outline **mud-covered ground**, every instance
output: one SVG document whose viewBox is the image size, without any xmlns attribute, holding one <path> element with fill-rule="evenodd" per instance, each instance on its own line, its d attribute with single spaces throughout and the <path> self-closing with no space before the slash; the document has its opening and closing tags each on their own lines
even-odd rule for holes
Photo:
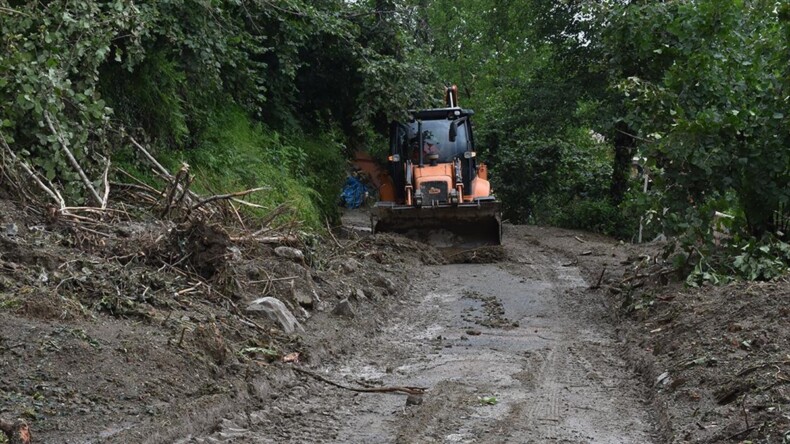
<svg viewBox="0 0 790 444">
<path fill-rule="evenodd" d="M 351 214 L 349 226 L 326 239 L 305 237 L 285 243 L 305 253 L 302 259 L 275 254 L 276 244 L 245 243 L 216 226 L 121 221 L 113 237 L 99 240 L 33 217 L 12 203 L 0 203 L 0 419 L 24 418 L 31 426 L 35 442 L 58 443 L 370 442 L 567 443 L 758 442 L 782 444 L 788 427 L 788 368 L 787 282 L 684 290 L 662 267 L 657 255 L 663 245 L 628 246 L 605 237 L 553 228 L 506 226 L 504 247 L 467 251 L 439 250 L 394 235 L 368 236 L 362 214 Z M 284 326 L 246 309 L 251 302 L 267 295 L 281 300 L 305 330 L 284 331 Z"/>
<path fill-rule="evenodd" d="M 790 442 L 790 330 L 788 301 L 790 297 L 790 281 L 787 277 L 771 282 L 736 282 L 721 286 L 685 287 L 663 259 L 664 243 L 630 245 L 617 243 L 605 237 L 571 231 L 535 227 L 534 243 L 563 255 L 608 296 L 604 300 L 610 321 L 616 328 L 626 362 L 641 375 L 642 383 L 651 400 L 653 416 L 662 443 L 750 443 L 783 444 Z"/>
</svg>

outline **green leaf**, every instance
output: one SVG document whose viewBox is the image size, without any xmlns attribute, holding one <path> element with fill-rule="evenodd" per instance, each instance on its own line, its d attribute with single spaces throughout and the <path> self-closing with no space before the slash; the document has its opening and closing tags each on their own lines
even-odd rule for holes
<svg viewBox="0 0 790 444">
<path fill-rule="evenodd" d="M 494 396 L 482 396 L 484 397 L 479 397 L 479 400 L 481 404 L 486 405 L 495 405 L 498 403 L 498 399 Z"/>
</svg>

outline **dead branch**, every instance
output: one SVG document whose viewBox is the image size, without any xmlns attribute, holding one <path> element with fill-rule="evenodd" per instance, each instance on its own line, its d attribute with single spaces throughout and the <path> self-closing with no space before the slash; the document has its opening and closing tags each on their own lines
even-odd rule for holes
<svg viewBox="0 0 790 444">
<path fill-rule="evenodd" d="M 229 201 L 229 206 L 239 222 L 242 229 L 246 231 L 246 226 L 243 219 L 235 206 L 232 201 Z"/>
<path fill-rule="evenodd" d="M 268 189 L 268 187 L 259 187 L 255 188 L 237 192 L 227 194 L 215 195 L 201 200 L 195 204 L 190 208 L 190 211 L 193 211 L 209 203 L 214 202 L 220 200 L 225 200 L 230 199 L 234 197 L 238 197 L 245 196 L 252 193 Z"/>
<path fill-rule="evenodd" d="M 311 377 L 317 380 L 341 389 L 362 393 L 401 393 L 411 395 L 423 395 L 427 390 L 427 388 L 419 387 L 401 386 L 385 387 L 369 388 L 353 387 L 344 385 L 330 380 L 322 376 L 304 369 L 294 366 L 290 366 L 294 371 Z"/>
<path fill-rule="evenodd" d="M 231 200 L 242 205 L 247 206 L 253 208 L 265 209 L 266 208 L 262 205 L 257 204 L 253 203 L 240 199 L 236 198 L 232 198 Z"/>
<path fill-rule="evenodd" d="M 176 200 L 177 193 L 181 190 L 181 198 L 187 191 L 188 184 L 182 187 L 181 182 L 184 178 L 189 176 L 189 165 L 184 162 L 176 175 L 172 180 L 168 190 L 165 204 L 160 214 L 161 219 L 162 218 L 166 217 L 172 209 Z"/>
<path fill-rule="evenodd" d="M 174 178 L 150 153 L 148 150 L 146 150 L 143 146 L 130 136 L 129 139 L 132 143 L 157 170 L 156 172 L 161 176 L 168 182 L 172 182 Z M 183 192 L 188 194 L 191 199 L 198 199 L 197 194 L 189 190 L 183 190 Z M 176 186 L 180 188 L 180 184 Z"/>
<path fill-rule="evenodd" d="M 103 202 L 102 199 L 99 195 L 84 171 L 80 166 L 76 159 L 68 148 L 68 143 L 56 129 L 52 121 L 48 112 L 44 112 L 44 117 L 50 130 L 57 138 L 60 143 L 62 149 L 69 160 L 72 166 L 77 172 L 82 180 L 83 183 L 97 203 L 101 206 Z"/>
<path fill-rule="evenodd" d="M 291 208 L 284 204 L 280 204 L 266 216 L 266 218 L 261 221 L 261 228 L 247 237 L 253 238 L 270 230 L 269 225 L 279 216 L 287 212 Z"/>
<path fill-rule="evenodd" d="M 601 288 L 601 284 L 606 271 L 606 267 L 604 265 L 601 272 L 596 284 L 588 288 L 595 290 Z"/>
<path fill-rule="evenodd" d="M 157 168 L 161 174 L 172 179 L 172 175 L 140 144 L 136 140 L 130 136 L 129 138 L 132 143 L 147 159 L 147 160 Z"/>
<path fill-rule="evenodd" d="M 0 135 L 0 141 L 8 152 L 14 162 L 18 163 L 28 175 L 39 187 L 43 191 L 53 199 L 58 205 L 61 210 L 66 207 L 65 202 L 62 197 L 51 188 L 46 186 L 39 177 L 25 161 L 19 160 L 15 154 L 11 149 L 2 135 Z"/>
<path fill-rule="evenodd" d="M 102 182 L 104 185 L 104 191 L 101 203 L 101 208 L 106 209 L 108 202 L 110 190 L 110 183 L 108 179 L 108 175 L 111 164 L 110 158 L 106 158 L 106 165 L 103 174 Z"/>
<path fill-rule="evenodd" d="M 325 219 L 327 230 L 327 231 L 338 248 L 342 248 L 342 246 L 338 240 L 335 236 L 329 223 L 329 222 L 328 218 Z"/>
<path fill-rule="evenodd" d="M 297 243 L 299 239 L 296 235 L 282 235 L 280 236 L 272 236 L 252 237 L 248 236 L 234 237 L 230 237 L 230 240 L 234 242 L 243 241 L 253 241 L 266 244 L 290 244 Z"/>
</svg>

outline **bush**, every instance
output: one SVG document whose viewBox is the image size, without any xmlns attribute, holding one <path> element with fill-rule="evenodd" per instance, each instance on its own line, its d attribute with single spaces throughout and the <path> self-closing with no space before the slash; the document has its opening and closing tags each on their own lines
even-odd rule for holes
<svg viewBox="0 0 790 444">
<path fill-rule="evenodd" d="M 159 149 L 156 153 L 162 164 L 171 171 L 177 170 L 183 162 L 189 164 L 196 179 L 193 189 L 202 194 L 212 194 L 268 186 L 266 190 L 247 196 L 245 200 L 264 206 L 264 210 L 241 207 L 241 211 L 262 216 L 284 202 L 294 208 L 296 217 L 309 228 L 320 229 L 326 216 L 332 217 L 336 215 L 335 201 L 344 175 L 343 146 L 334 140 L 338 137 L 332 132 L 308 138 L 303 135 L 283 135 L 251 120 L 248 114 L 238 106 L 230 104 L 223 109 L 212 112 L 213 117 L 207 127 L 198 137 L 199 142 L 196 148 L 177 150 Z M 137 177 L 147 183 L 155 184 L 156 180 L 137 168 L 132 153 L 119 150 L 115 163 L 125 170 L 134 172 Z"/>
<path fill-rule="evenodd" d="M 564 228 L 578 229 L 596 232 L 608 235 L 619 235 L 623 234 L 625 223 L 624 219 L 619 209 L 607 200 L 577 200 L 556 211 L 552 219 L 552 224 Z"/>
</svg>

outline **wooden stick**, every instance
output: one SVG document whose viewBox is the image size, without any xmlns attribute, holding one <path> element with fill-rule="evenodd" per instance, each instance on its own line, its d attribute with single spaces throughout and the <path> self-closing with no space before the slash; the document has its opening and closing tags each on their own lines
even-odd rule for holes
<svg viewBox="0 0 790 444">
<path fill-rule="evenodd" d="M 245 225 L 243 220 L 235 205 L 234 206 L 232 201 L 230 201 L 229 204 L 233 212 L 240 224 L 242 228 L 242 229 L 246 231 L 246 225 Z"/>
<path fill-rule="evenodd" d="M 101 208 L 106 209 L 108 202 L 110 190 L 110 183 L 108 180 L 108 174 L 111 164 L 110 158 L 107 158 L 106 162 L 107 161 L 103 175 L 104 193 L 102 199 L 102 203 Z"/>
<path fill-rule="evenodd" d="M 342 246 L 338 240 L 335 236 L 329 223 L 329 222 L 328 218 L 325 218 L 326 225 L 328 232 L 336 245 L 338 248 L 342 248 Z"/>
<path fill-rule="evenodd" d="M 143 153 L 146 158 L 158 169 L 160 173 L 172 179 L 172 175 L 149 153 L 146 149 L 133 138 L 130 135 L 129 139 L 136 148 Z"/>
<path fill-rule="evenodd" d="M 317 380 L 341 389 L 363 393 L 402 393 L 412 395 L 423 395 L 427 389 L 422 387 L 399 386 L 374 388 L 366 388 L 352 387 L 337 383 L 317 374 L 295 366 L 289 366 L 295 371 L 311 377 Z"/>
<path fill-rule="evenodd" d="M 264 209 L 267 208 L 262 205 L 257 204 L 253 203 L 240 199 L 235 198 L 231 198 L 232 201 L 240 204 L 243 205 L 254 208 Z"/>
<path fill-rule="evenodd" d="M 219 195 L 215 195 L 201 200 L 190 208 L 190 211 L 193 211 L 209 203 L 219 200 L 226 199 L 230 199 L 234 197 L 238 197 L 247 195 L 256 192 L 268 189 L 268 187 L 258 187 L 256 188 L 250 189 L 233 193 Z"/>
<path fill-rule="evenodd" d="M 601 286 L 602 280 L 606 271 L 606 267 L 604 266 L 598 279 L 596 284 L 595 285 L 590 287 L 590 289 L 599 289 Z"/>
<path fill-rule="evenodd" d="M 99 205 L 102 205 L 102 199 L 97 192 L 89 179 L 69 149 L 67 142 L 55 128 L 50 117 L 48 112 L 44 112 L 44 116 L 49 128 L 59 141 L 62 149 L 69 160 L 72 166 L 78 173 L 83 183 Z"/>
</svg>

